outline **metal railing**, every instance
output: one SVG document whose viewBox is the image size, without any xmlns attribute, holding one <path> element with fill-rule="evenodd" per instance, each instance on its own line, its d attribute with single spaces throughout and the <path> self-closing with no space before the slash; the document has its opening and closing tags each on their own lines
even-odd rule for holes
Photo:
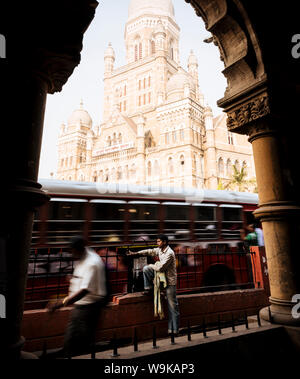
<svg viewBox="0 0 300 379">
<path fill-rule="evenodd" d="M 254 287 L 250 255 L 235 248 L 231 248 L 221 245 L 216 245 L 206 249 L 183 247 L 175 248 L 177 271 L 177 293 L 195 293 L 233 290 Z M 51 247 L 46 248 L 37 248 L 32 250 L 29 258 L 27 288 L 26 287 L 25 309 L 44 307 L 49 300 L 58 299 L 68 294 L 69 280 L 72 275 L 74 263 L 71 253 L 64 247 Z M 119 295 L 143 290 L 142 266 L 136 265 L 133 258 L 126 256 L 126 247 L 111 246 L 93 247 L 102 258 L 106 266 L 109 292 L 110 296 Z M 135 250 L 139 250 L 139 246 L 136 246 Z M 149 264 L 151 259 L 147 258 Z"/>
</svg>

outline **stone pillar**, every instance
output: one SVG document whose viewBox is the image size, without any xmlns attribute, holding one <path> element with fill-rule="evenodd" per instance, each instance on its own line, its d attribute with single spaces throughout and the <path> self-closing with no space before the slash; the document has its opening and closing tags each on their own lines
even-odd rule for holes
<svg viewBox="0 0 300 379">
<path fill-rule="evenodd" d="M 249 140 L 252 144 L 256 173 L 259 197 L 259 206 L 254 214 L 262 223 L 264 234 L 266 252 L 270 283 L 270 313 L 268 308 L 262 310 L 261 314 L 264 319 L 272 318 L 272 322 L 288 325 L 300 326 L 300 319 L 293 318 L 292 309 L 295 304 L 292 300 L 293 295 L 300 294 L 300 276 L 299 272 L 300 262 L 299 248 L 300 216 L 300 209 L 298 197 L 297 184 L 294 179 L 296 174 L 294 160 L 296 153 L 291 151 L 293 147 L 289 136 L 291 132 L 289 125 L 283 126 L 287 119 L 272 111 L 268 93 L 261 91 L 260 93 L 229 109 L 227 126 L 231 131 L 249 135 Z"/>
<path fill-rule="evenodd" d="M 95 0 L 80 1 L 75 9 L 65 0 L 58 2 L 46 0 L 42 3 L 33 2 L 21 3 L 17 8 L 13 6 L 1 13 L 10 22 L 1 26 L 9 44 L 7 58 L 0 62 L 2 112 L 0 161 L 2 182 L 0 188 L 1 201 L 0 234 L 0 250 L 1 262 L 5 262 L 6 268 L 4 275 L 4 293 L 6 300 L 6 318 L 0 320 L 0 352 L 2 360 L 17 359 L 33 355 L 20 353 L 25 340 L 21 335 L 21 326 L 24 303 L 34 210 L 49 198 L 41 189 L 41 185 L 37 183 L 46 98 L 47 94 L 60 91 L 80 61 L 80 54 L 84 32 L 93 18 L 97 4 Z M 26 42 L 22 36 L 21 30 L 27 30 Z M 72 20 L 67 25 L 65 19 Z M 55 19 L 55 28 L 52 24 Z"/>
<path fill-rule="evenodd" d="M 271 121 L 260 120 L 253 127 L 249 140 L 252 144 L 254 156 L 259 196 L 259 208 L 254 212 L 255 216 L 261 220 L 263 226 L 270 283 L 271 294 L 270 298 L 272 322 L 289 325 L 300 325 L 300 319 L 292 318 L 292 307 L 296 304 L 291 302 L 293 295 L 300 294 L 300 283 L 299 270 L 300 264 L 299 251 L 299 228 L 300 206 L 289 196 L 285 165 L 285 158 L 282 142 L 283 136 L 270 128 Z M 263 319 L 269 319 L 270 315 L 269 310 L 264 308 L 261 312 Z"/>
<path fill-rule="evenodd" d="M 43 203 L 48 197 L 41 191 L 41 187 L 37 182 L 45 106 L 48 85 L 39 75 L 29 74 L 25 77 L 19 77 L 18 84 L 20 88 L 26 88 L 26 95 L 18 105 L 17 111 L 14 115 L 14 124 L 22 126 L 16 129 L 12 127 L 5 129 L 5 140 L 11 146 L 10 155 L 12 159 L 8 160 L 4 153 L 7 150 L 1 149 L 2 172 L 4 173 L 6 180 L 4 184 L 4 193 L 1 216 L 2 220 L 1 231 L 5 251 L 6 263 L 6 283 L 5 287 L 6 305 L 6 317 L 4 321 L 5 331 L 4 347 L 9 358 L 19 358 L 24 339 L 20 334 L 27 275 L 28 258 L 30 248 L 33 217 L 35 208 Z"/>
</svg>

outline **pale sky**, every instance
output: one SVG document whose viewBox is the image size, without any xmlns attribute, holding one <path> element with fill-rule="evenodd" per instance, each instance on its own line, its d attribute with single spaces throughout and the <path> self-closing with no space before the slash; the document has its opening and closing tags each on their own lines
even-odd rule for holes
<svg viewBox="0 0 300 379">
<path fill-rule="evenodd" d="M 116 54 L 115 68 L 125 65 L 125 53 L 124 30 L 128 15 L 129 0 L 100 0 L 95 17 L 84 36 L 81 64 L 76 68 L 61 92 L 53 95 L 48 95 L 46 108 L 39 174 L 39 178 L 50 178 L 50 172 L 56 173 L 57 161 L 57 145 L 59 130 L 61 123 L 66 123 L 73 110 L 79 107 L 80 100 L 83 99 L 84 107 L 89 113 L 93 121 L 93 126 L 98 125 L 102 122 L 102 106 L 103 92 L 104 52 L 109 42 L 111 42 Z M 204 95 L 206 101 L 211 106 L 215 117 L 223 111 L 216 104 L 217 100 L 223 97 L 226 86 L 226 80 L 222 73 L 224 66 L 220 59 L 219 49 L 212 43 L 208 44 L 203 42 L 205 38 L 210 37 L 210 33 L 206 31 L 203 20 L 196 15 L 192 7 L 183 0 L 173 0 L 176 21 L 180 28 L 180 60 L 182 68 L 187 69 L 187 59 L 191 49 L 197 57 L 199 65 L 199 86 Z"/>
</svg>

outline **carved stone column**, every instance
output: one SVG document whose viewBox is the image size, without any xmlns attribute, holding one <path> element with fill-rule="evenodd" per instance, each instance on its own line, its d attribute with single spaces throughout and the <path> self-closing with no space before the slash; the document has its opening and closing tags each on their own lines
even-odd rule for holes
<svg viewBox="0 0 300 379">
<path fill-rule="evenodd" d="M 246 131 L 252 144 L 255 164 L 259 198 L 259 206 L 254 214 L 262 222 L 264 234 L 271 292 L 270 301 L 270 309 L 263 309 L 261 313 L 262 317 L 269 320 L 271 314 L 272 322 L 288 325 L 300 326 L 300 320 L 292 317 L 292 307 L 296 304 L 291 302 L 293 295 L 300 293 L 300 286 L 299 267 L 300 263 L 299 252 L 299 227 L 300 209 L 299 202 L 294 198 L 288 173 L 290 169 L 286 149 L 284 145 L 289 128 L 282 128 L 283 119 L 270 112 L 269 99 L 268 94 L 264 92 L 238 106 L 234 106 L 228 113 L 228 126 L 231 131 Z"/>
</svg>

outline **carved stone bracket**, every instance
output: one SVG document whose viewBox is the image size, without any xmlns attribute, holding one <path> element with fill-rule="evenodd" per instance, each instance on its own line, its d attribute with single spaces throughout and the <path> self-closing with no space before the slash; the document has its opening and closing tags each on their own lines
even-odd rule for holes
<svg viewBox="0 0 300 379">
<path fill-rule="evenodd" d="M 253 133 L 250 132 L 249 124 L 253 122 L 270 114 L 270 107 L 268 94 L 264 93 L 247 102 L 241 104 L 228 111 L 227 127 L 231 131 L 249 135 Z"/>
</svg>

